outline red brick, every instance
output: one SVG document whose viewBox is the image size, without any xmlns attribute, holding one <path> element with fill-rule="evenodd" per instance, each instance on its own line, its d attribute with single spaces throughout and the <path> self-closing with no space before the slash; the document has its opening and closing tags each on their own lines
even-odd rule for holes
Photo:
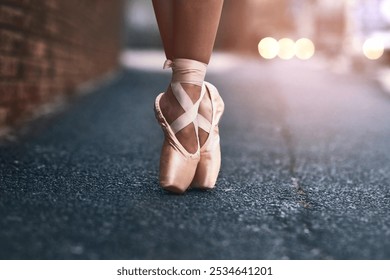
<svg viewBox="0 0 390 280">
<path fill-rule="evenodd" d="M 0 127 L 3 126 L 5 126 L 7 123 L 7 119 L 10 109 L 6 107 L 1 107 L 0 105 Z"/>
<path fill-rule="evenodd" d="M 45 3 L 46 7 L 53 10 L 57 10 L 58 8 L 58 2 L 60 1 L 52 0 L 47 0 L 43 3 Z"/>
<path fill-rule="evenodd" d="M 20 53 L 22 49 L 23 45 L 23 37 L 21 33 L 7 30 L 1 30 L 0 28 L 0 51 L 3 53 L 7 53 L 11 54 L 16 53 Z"/>
<path fill-rule="evenodd" d="M 25 8 L 29 6 L 33 0 L 2 0 L 3 4 L 8 5 L 10 5 L 17 6 Z"/>
<path fill-rule="evenodd" d="M 18 91 L 19 87 L 18 83 L 14 82 L 15 83 L 0 83 L 0 106 L 5 106 L 9 105 L 16 96 Z"/>
<path fill-rule="evenodd" d="M 24 27 L 25 19 L 26 14 L 22 10 L 15 8 L 7 6 L 0 6 L 0 23 L 1 23 L 21 28 Z"/>
<path fill-rule="evenodd" d="M 35 81 L 48 76 L 48 69 L 49 67 L 48 63 L 44 60 L 27 60 L 23 62 L 23 79 L 26 81 L 36 80 Z"/>
<path fill-rule="evenodd" d="M 41 104 L 48 102 L 58 96 L 71 94 L 78 85 L 95 78 L 114 68 L 117 63 L 116 55 L 120 49 L 119 38 L 120 1 L 87 1 L 71 0 L 67 1 L 57 0 L 2 0 L 0 6 L 0 108 L 5 108 L 8 113 L 0 112 L 0 121 L 4 122 L 4 118 L 11 123 L 28 115 Z"/>
<path fill-rule="evenodd" d="M 18 75 L 19 64 L 19 60 L 18 58 L 10 57 L 4 57 L 0 56 L 0 77 L 9 78 L 16 78 Z"/>
<path fill-rule="evenodd" d="M 45 43 L 43 39 L 30 39 L 30 40 L 26 42 L 26 52 L 27 52 L 29 56 L 36 58 L 40 58 L 44 57 L 47 53 L 47 43 Z"/>
</svg>

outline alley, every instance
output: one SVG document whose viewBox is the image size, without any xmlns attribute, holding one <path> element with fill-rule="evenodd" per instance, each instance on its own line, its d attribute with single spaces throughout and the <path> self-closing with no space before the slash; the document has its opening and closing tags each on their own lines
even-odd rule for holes
<svg viewBox="0 0 390 280">
<path fill-rule="evenodd" d="M 220 124 L 223 162 L 217 187 L 210 192 L 190 190 L 184 195 L 172 195 L 159 188 L 158 181 L 158 161 L 163 135 L 154 117 L 153 108 L 154 97 L 169 83 L 169 74 L 158 70 L 123 69 L 108 83 L 77 99 L 65 111 L 31 124 L 28 133 L 14 140 L 0 144 L 0 258 L 5 259 L 380 259 L 388 259 L 390 255 L 390 97 L 374 81 L 358 73 L 335 73 L 312 60 L 305 62 L 295 60 L 287 62 L 279 60 L 267 62 L 251 59 L 238 58 L 225 69 L 211 65 L 207 80 L 216 85 L 225 101 L 225 113 Z"/>
</svg>

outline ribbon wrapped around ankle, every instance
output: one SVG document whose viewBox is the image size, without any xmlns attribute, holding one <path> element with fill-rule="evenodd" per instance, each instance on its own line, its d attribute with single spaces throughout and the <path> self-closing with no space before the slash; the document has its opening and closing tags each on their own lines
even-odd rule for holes
<svg viewBox="0 0 390 280">
<path fill-rule="evenodd" d="M 207 64 L 195 60 L 180 58 L 171 60 L 167 59 L 164 64 L 163 69 L 172 68 L 173 73 L 172 78 L 172 82 L 188 83 L 196 85 L 201 86 L 203 85 L 204 79 L 206 74 Z"/>
</svg>

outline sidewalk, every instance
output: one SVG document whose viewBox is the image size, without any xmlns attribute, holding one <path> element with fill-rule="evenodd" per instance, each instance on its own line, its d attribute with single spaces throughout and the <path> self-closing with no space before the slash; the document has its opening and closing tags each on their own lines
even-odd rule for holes
<svg viewBox="0 0 390 280">
<path fill-rule="evenodd" d="M 34 125 L 34 131 L 16 142 L 1 144 L 0 152 L 0 259 L 390 259 L 390 144 L 390 98 L 376 84 L 361 77 L 329 73 L 310 62 L 267 62 L 235 60 L 225 69 L 217 65 L 225 60 L 221 54 L 206 78 L 218 87 L 226 106 L 221 125 L 223 163 L 216 189 L 207 192 L 192 190 L 181 196 L 169 194 L 160 189 L 157 178 L 159 154 L 163 135 L 153 115 L 153 99 L 169 83 L 169 72 L 163 72 L 152 65 L 148 70 L 126 69 L 110 83 L 79 99 L 64 112 Z"/>
</svg>

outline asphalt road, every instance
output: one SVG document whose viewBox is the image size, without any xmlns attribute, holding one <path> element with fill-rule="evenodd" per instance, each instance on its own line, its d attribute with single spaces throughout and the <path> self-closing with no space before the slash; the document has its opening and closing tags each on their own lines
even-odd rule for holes
<svg viewBox="0 0 390 280">
<path fill-rule="evenodd" d="M 208 191 L 189 190 L 185 195 L 172 195 L 160 189 L 157 181 L 159 152 L 163 134 L 155 120 L 152 107 L 155 96 L 165 87 L 169 80 L 168 73 L 125 69 L 109 83 L 76 100 L 62 112 L 35 122 L 29 126 L 28 133 L 13 141 L 3 141 L 0 148 L 0 259 L 390 259 L 390 98 L 372 81 L 358 74 L 335 74 L 311 62 L 268 62 L 244 61 L 224 71 L 211 71 L 206 78 L 218 87 L 225 101 L 226 110 L 221 123 L 223 163 L 216 190 Z"/>
</svg>

